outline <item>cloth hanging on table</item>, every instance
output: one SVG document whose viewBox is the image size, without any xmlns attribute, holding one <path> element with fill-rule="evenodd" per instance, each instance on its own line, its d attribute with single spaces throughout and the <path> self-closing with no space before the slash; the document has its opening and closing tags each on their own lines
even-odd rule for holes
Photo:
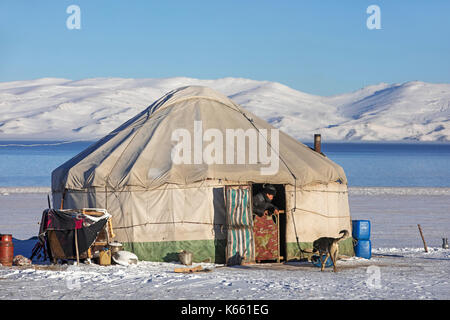
<svg viewBox="0 0 450 320">
<path fill-rule="evenodd" d="M 75 232 L 77 232 L 78 248 L 79 254 L 85 251 L 93 244 L 99 233 L 105 226 L 110 216 L 107 212 L 102 217 L 93 217 L 82 213 L 82 210 L 65 210 L 45 209 L 42 215 L 39 234 L 39 241 L 43 247 L 48 240 L 48 236 L 47 232 L 50 230 L 54 231 L 57 238 L 66 257 L 71 257 L 76 256 L 75 241 Z"/>
</svg>

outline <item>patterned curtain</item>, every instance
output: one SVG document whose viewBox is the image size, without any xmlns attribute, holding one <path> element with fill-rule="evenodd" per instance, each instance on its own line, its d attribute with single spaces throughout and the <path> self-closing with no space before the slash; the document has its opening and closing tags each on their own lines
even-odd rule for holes
<svg viewBox="0 0 450 320">
<path fill-rule="evenodd" d="M 255 260 L 255 255 L 253 231 L 253 225 L 252 212 L 250 208 L 250 187 L 246 186 L 241 186 L 237 187 L 226 187 L 226 196 L 227 224 L 228 228 L 227 239 L 227 263 L 232 264 L 240 264 L 241 261 L 252 262 Z"/>
</svg>

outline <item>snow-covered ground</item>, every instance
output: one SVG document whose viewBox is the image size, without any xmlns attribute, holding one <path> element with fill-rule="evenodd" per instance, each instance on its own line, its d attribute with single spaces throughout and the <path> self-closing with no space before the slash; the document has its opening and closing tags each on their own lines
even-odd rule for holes
<svg viewBox="0 0 450 320">
<path fill-rule="evenodd" d="M 73 81 L 66 79 L 48 78 L 24 81 L 0 82 L 0 140 L 56 140 L 97 140 L 140 112 L 166 93 L 179 87 L 190 85 L 201 85 L 210 87 L 226 95 L 243 107 L 299 140 L 310 141 L 315 133 L 321 133 L 325 141 L 409 141 L 450 141 L 450 129 L 448 120 L 450 116 L 450 84 L 436 84 L 414 81 L 398 84 L 390 84 L 382 83 L 366 87 L 353 92 L 327 97 L 313 95 L 298 91 L 279 83 L 238 78 L 228 78 L 208 80 L 181 77 L 161 79 L 144 79 L 98 78 Z"/>
<path fill-rule="evenodd" d="M 127 267 L 115 265 L 106 267 L 97 265 L 59 266 L 36 265 L 32 267 L 0 267 L 0 299 L 181 299 L 225 299 L 229 300 L 252 299 L 415 299 L 450 299 L 450 250 L 441 249 L 442 238 L 447 237 L 450 225 L 450 188 L 351 188 L 349 197 L 352 219 L 370 219 L 372 224 L 373 257 L 369 260 L 354 257 L 338 260 L 339 273 L 333 273 L 329 268 L 324 272 L 306 262 L 292 262 L 285 264 L 266 264 L 246 266 L 226 267 L 222 265 L 200 264 L 212 271 L 203 273 L 179 274 L 174 272 L 174 268 L 181 266 L 177 263 L 142 262 Z M 42 210 L 47 206 L 45 188 L 26 193 L 27 189 L 14 189 L 2 188 L 0 194 L 0 232 L 13 234 L 15 238 L 15 254 L 29 255 L 35 240 L 24 240 L 36 235 Z M 425 254 L 416 224 L 421 224 L 430 252 Z"/>
</svg>

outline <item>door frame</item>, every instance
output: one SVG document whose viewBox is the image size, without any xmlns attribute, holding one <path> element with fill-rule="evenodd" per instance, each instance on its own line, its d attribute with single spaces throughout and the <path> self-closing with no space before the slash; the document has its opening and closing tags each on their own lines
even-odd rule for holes
<svg viewBox="0 0 450 320">
<path fill-rule="evenodd" d="M 286 191 L 286 184 L 273 184 L 277 189 L 277 194 L 283 193 L 284 200 L 283 204 L 284 208 L 282 209 L 282 213 L 279 214 L 277 218 L 278 230 L 278 256 L 276 260 L 277 262 L 281 262 L 281 260 L 287 260 L 286 253 L 287 248 L 286 247 L 286 243 L 287 221 L 287 203 L 288 201 Z M 254 191 L 253 185 L 263 185 L 263 183 L 251 183 L 251 188 L 252 196 L 253 198 L 253 189 Z M 255 247 L 255 257 L 256 255 L 256 245 Z"/>
</svg>

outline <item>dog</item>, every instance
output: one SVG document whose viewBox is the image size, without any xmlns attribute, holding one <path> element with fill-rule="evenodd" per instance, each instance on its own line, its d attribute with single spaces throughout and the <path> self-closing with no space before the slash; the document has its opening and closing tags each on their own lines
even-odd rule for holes
<svg viewBox="0 0 450 320">
<path fill-rule="evenodd" d="M 339 251 L 338 243 L 349 236 L 349 232 L 347 230 L 343 230 L 338 233 L 343 234 L 340 238 L 322 237 L 318 239 L 313 242 L 313 253 L 318 251 L 321 263 L 321 271 L 323 271 L 327 260 L 330 255 L 333 265 L 333 272 L 337 272 L 336 262 L 338 257 L 338 249 Z M 326 255 L 325 259 L 322 259 L 323 254 L 327 254 Z"/>
</svg>

